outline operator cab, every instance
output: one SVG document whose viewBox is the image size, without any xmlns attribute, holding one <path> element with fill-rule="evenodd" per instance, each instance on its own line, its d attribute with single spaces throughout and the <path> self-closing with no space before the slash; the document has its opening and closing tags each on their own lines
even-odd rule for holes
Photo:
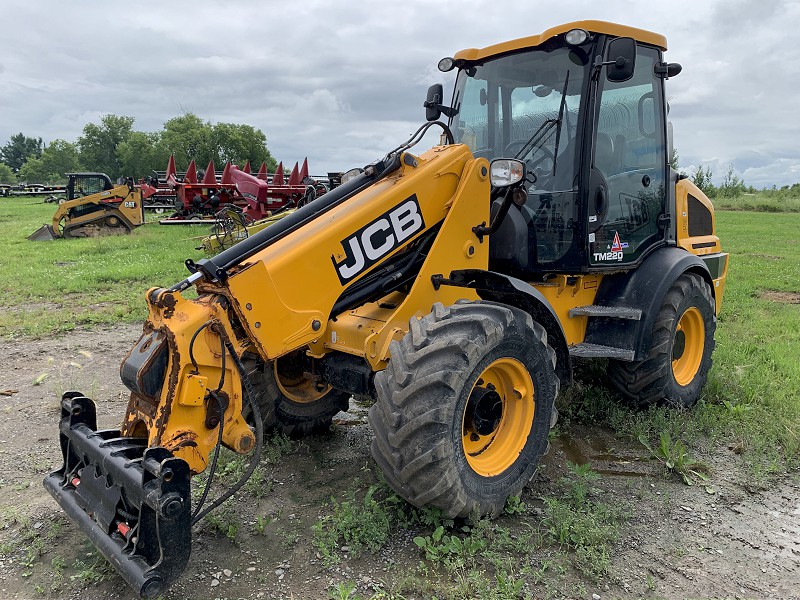
<svg viewBox="0 0 800 600">
<path fill-rule="evenodd" d="M 68 201 L 105 191 L 113 189 L 114 186 L 108 175 L 103 173 L 87 172 L 79 173 L 67 173 L 68 181 L 66 195 L 66 200 Z"/>
<path fill-rule="evenodd" d="M 568 25 L 535 36 L 483 49 L 462 51 L 449 61 L 458 69 L 449 123 L 456 141 L 468 145 L 475 156 L 488 159 L 515 158 L 525 162 L 527 199 L 523 205 L 512 207 L 499 230 L 490 239 L 490 268 L 532 280 L 550 272 L 580 272 L 618 270 L 637 264 L 647 252 L 665 244 L 668 237 L 667 194 L 669 173 L 663 80 L 667 73 L 661 54 L 666 42 L 656 34 L 600 22 L 583 22 L 591 31 Z M 497 213 L 499 200 L 493 201 L 492 216 Z"/>
</svg>

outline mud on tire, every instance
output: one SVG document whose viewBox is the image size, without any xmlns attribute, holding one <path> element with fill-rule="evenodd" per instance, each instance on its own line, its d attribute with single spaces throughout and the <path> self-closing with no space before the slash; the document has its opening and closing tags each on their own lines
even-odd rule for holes
<svg viewBox="0 0 800 600">
<path fill-rule="evenodd" d="M 714 335 L 716 327 L 715 306 L 710 287 L 701 276 L 693 273 L 686 273 L 677 279 L 665 296 L 664 302 L 655 320 L 650 347 L 644 360 L 631 362 L 609 360 L 609 378 L 621 395 L 633 406 L 644 407 L 662 401 L 675 406 L 688 408 L 696 403 L 705 384 L 712 364 L 712 354 L 715 347 Z"/>
<path fill-rule="evenodd" d="M 525 312 L 500 304 L 462 301 L 448 308 L 437 303 L 426 317 L 411 320 L 408 335 L 390 346 L 391 357 L 387 369 L 375 375 L 377 401 L 371 408 L 368 417 L 374 433 L 371 451 L 392 489 L 416 506 L 438 506 L 449 517 L 466 517 L 476 512 L 482 515 L 499 515 L 509 495 L 519 494 L 534 473 L 540 457 L 546 452 L 548 432 L 554 419 L 554 402 L 560 386 L 555 373 L 555 353 L 547 344 L 546 331 Z"/>
</svg>

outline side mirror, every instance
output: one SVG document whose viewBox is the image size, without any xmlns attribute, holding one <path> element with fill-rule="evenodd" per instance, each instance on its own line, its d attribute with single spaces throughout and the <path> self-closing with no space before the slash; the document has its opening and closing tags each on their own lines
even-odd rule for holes
<svg viewBox="0 0 800 600">
<path fill-rule="evenodd" d="M 636 55 L 636 42 L 631 38 L 616 38 L 610 42 L 608 49 L 605 63 L 607 67 L 606 74 L 607 80 L 613 82 L 623 82 L 632 78 L 634 72 Z"/>
<path fill-rule="evenodd" d="M 441 108 L 443 97 L 443 85 L 440 83 L 430 85 L 427 94 L 426 102 L 422 105 L 426 108 L 426 121 L 436 121 L 442 114 Z"/>
</svg>

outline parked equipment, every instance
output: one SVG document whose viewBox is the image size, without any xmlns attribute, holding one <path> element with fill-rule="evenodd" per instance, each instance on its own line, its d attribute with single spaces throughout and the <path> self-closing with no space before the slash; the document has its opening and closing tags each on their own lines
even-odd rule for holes
<svg viewBox="0 0 800 600">
<path fill-rule="evenodd" d="M 46 224 L 28 237 L 29 240 L 39 241 L 60 238 L 86 237 L 105 234 L 128 233 L 134 228 L 145 223 L 142 205 L 142 191 L 129 180 L 120 185 L 114 185 L 105 173 L 67 173 L 66 201 L 59 204 L 50 225 Z"/>
<path fill-rule="evenodd" d="M 664 401 L 687 407 L 696 403 L 709 369 L 729 261 L 716 234 L 713 206 L 698 188 L 671 169 L 664 81 L 681 70 L 661 59 L 667 40 L 655 33 L 598 21 L 583 21 L 482 49 L 468 49 L 438 63 L 442 71 L 458 69 L 452 106 L 443 105 L 442 85 L 432 85 L 425 103 L 428 121 L 414 136 L 323 197 L 214 257 L 186 263 L 191 275 L 169 288 L 152 288 L 146 293 L 149 315 L 141 337 L 121 366 L 121 378 L 132 393 L 121 429 L 96 431 L 95 403 L 77 392 L 63 395 L 60 428 L 64 466 L 44 479 L 48 491 L 140 595 L 154 597 L 179 576 L 189 558 L 192 525 L 240 488 L 258 464 L 265 430 L 278 426 L 294 436 L 325 428 L 353 395 L 375 399 L 368 416 L 374 433 L 372 453 L 390 485 L 412 505 L 437 507 L 448 517 L 500 513 L 509 495 L 518 494 L 534 473 L 555 419 L 554 399 L 571 382 L 573 357 L 608 358 L 610 378 L 635 405 Z M 215 462 L 220 444 L 253 458 L 242 479 L 209 506 L 191 506 L 190 478 Z M 433 126 L 443 131 L 442 144 L 415 156 L 411 150 Z"/>
</svg>

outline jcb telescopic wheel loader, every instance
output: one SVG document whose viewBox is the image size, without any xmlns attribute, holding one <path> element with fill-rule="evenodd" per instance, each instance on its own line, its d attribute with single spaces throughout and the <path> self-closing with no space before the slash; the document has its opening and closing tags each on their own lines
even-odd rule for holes
<svg viewBox="0 0 800 600">
<path fill-rule="evenodd" d="M 608 358 L 610 378 L 633 404 L 663 401 L 686 407 L 696 402 L 709 371 L 728 262 L 716 235 L 713 206 L 697 187 L 671 170 L 664 80 L 681 69 L 661 59 L 667 43 L 661 35 L 609 23 L 589 21 L 555 27 L 539 35 L 463 52 L 439 62 L 440 70 L 458 69 L 451 106 L 442 105 L 441 85 L 432 86 L 425 104 L 429 121 L 409 140 L 344 184 L 264 230 L 212 258 L 186 263 L 191 276 L 169 288 L 151 288 L 146 294 L 149 313 L 142 336 L 121 366 L 122 379 L 132 395 L 120 430 L 96 431 L 94 402 L 74 392 L 63 396 L 60 428 L 64 465 L 45 480 L 46 487 L 138 593 L 152 597 L 179 576 L 189 557 L 192 524 L 236 490 L 243 481 L 208 507 L 190 507 L 190 477 L 214 466 L 219 445 L 253 456 L 249 473 L 258 461 L 264 429 L 279 426 L 299 435 L 326 426 L 353 394 L 375 398 L 368 416 L 375 435 L 371 450 L 391 486 L 413 505 L 439 507 L 448 517 L 499 513 L 509 495 L 521 492 L 545 451 L 559 387 L 571 383 L 572 357 Z M 417 156 L 410 149 L 432 125 L 444 130 L 441 144 Z M 198 298 L 183 295 L 193 285 Z"/>
<path fill-rule="evenodd" d="M 105 234 L 128 233 L 134 228 L 144 223 L 142 191 L 130 180 L 120 185 L 114 185 L 105 173 L 67 173 L 68 180 L 65 202 L 60 202 L 50 225 L 46 224 L 28 237 L 29 240 L 40 241 L 61 238 L 87 237 Z"/>
</svg>

